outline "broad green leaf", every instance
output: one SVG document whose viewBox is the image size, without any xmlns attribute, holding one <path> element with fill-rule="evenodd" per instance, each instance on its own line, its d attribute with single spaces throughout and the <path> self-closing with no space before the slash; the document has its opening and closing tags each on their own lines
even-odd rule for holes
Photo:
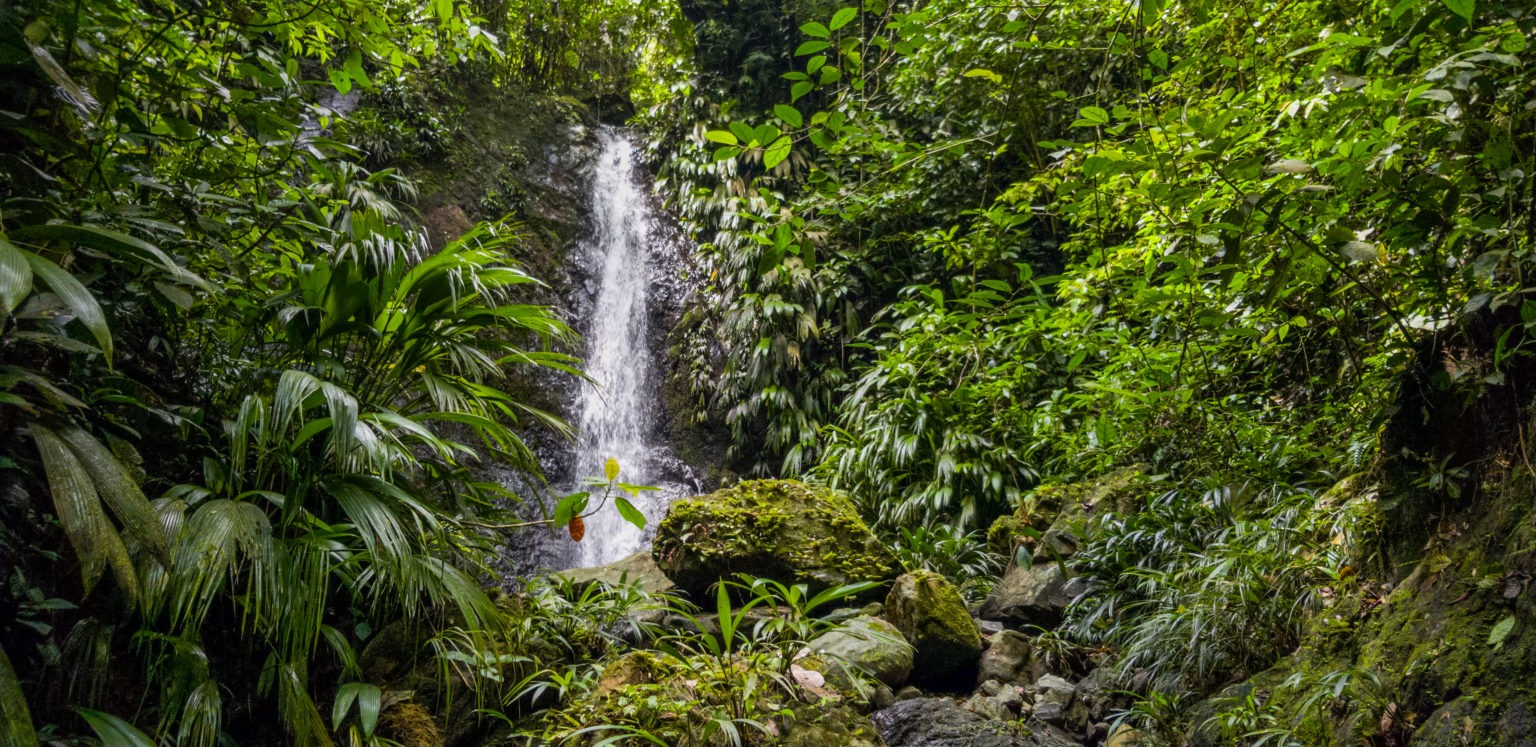
<svg viewBox="0 0 1536 747">
<path fill-rule="evenodd" d="M 121 258 L 132 258 L 147 264 L 157 265 L 175 280 L 210 291 L 212 287 L 203 279 L 180 265 L 156 245 L 122 232 L 88 224 L 49 224 L 23 227 L 12 232 L 12 237 L 28 241 L 64 241 L 93 249 Z"/>
<path fill-rule="evenodd" d="M 830 31 L 826 26 L 818 22 L 811 22 L 800 26 L 800 31 L 808 36 L 824 39 L 830 37 Z"/>
<path fill-rule="evenodd" d="M 99 738 L 103 747 L 157 747 L 154 741 L 131 724 L 115 716 L 90 709 L 74 708 L 75 712 L 83 718 Z"/>
<path fill-rule="evenodd" d="M 857 8 L 851 7 L 845 7 L 835 12 L 828 26 L 829 30 L 834 31 L 838 30 L 847 25 L 857 17 L 858 13 Z"/>
<path fill-rule="evenodd" d="M 792 101 L 797 101 L 812 90 L 816 85 L 809 81 L 801 81 L 793 85 L 791 89 Z"/>
<path fill-rule="evenodd" d="M 72 275 L 47 259 L 30 252 L 23 252 L 35 277 L 48 286 L 66 305 L 97 341 L 110 369 L 113 358 L 113 346 L 111 334 L 103 311 L 93 295 Z"/>
<path fill-rule="evenodd" d="M 571 494 L 564 497 L 558 502 L 553 513 L 552 522 L 555 527 L 563 527 L 570 523 L 573 518 L 581 514 L 587 506 L 590 493 L 584 491 Z"/>
<path fill-rule="evenodd" d="M 615 506 L 622 518 L 640 529 L 644 529 L 646 523 L 646 519 L 643 513 L 636 508 L 628 499 L 618 495 L 615 499 Z"/>
<path fill-rule="evenodd" d="M 36 747 L 38 742 L 25 695 L 20 686 L 19 680 L 4 650 L 0 647 L 0 747 Z"/>
<path fill-rule="evenodd" d="M 9 315 L 30 294 L 32 286 L 32 272 L 24 253 L 4 239 L 0 237 L 0 311 Z"/>
<path fill-rule="evenodd" d="M 831 43 L 827 41 L 817 40 L 805 42 L 798 46 L 795 52 L 795 56 L 802 56 L 814 54 L 824 51 L 830 47 Z"/>
<path fill-rule="evenodd" d="M 142 548 L 149 550 L 164 565 L 170 565 L 170 547 L 157 514 L 128 470 L 106 446 L 78 426 L 65 427 L 60 435 L 89 475 L 100 498 L 104 500 L 122 525 L 124 532 Z"/>
<path fill-rule="evenodd" d="M 1491 631 L 1488 640 L 1488 644 L 1496 650 L 1501 649 L 1504 643 L 1513 630 L 1516 623 L 1516 619 L 1514 615 L 1507 615 L 1494 626 Z"/>
<path fill-rule="evenodd" d="M 1475 12 L 1475 0 L 1442 0 L 1443 4 L 1453 12 L 1467 21 L 1468 23 L 1472 23 Z"/>
<path fill-rule="evenodd" d="M 792 142 L 788 135 L 782 136 L 767 148 L 764 154 L 764 166 L 771 169 L 775 167 L 785 160 L 791 152 Z"/>
<path fill-rule="evenodd" d="M 1109 114 L 1105 109 L 1095 106 L 1090 106 L 1080 109 L 1078 116 L 1080 120 L 1085 121 L 1094 126 L 1100 126 L 1110 123 L 1110 118 Z"/>
<path fill-rule="evenodd" d="M 737 145 L 739 141 L 736 135 L 729 131 L 723 130 L 713 130 L 705 133 L 705 139 L 709 141 L 725 145 Z"/>
<path fill-rule="evenodd" d="M 741 122 L 730 122 L 729 127 L 730 131 L 736 135 L 742 145 L 751 144 L 755 137 L 755 132 L 753 128 Z"/>
<path fill-rule="evenodd" d="M 777 117 L 792 127 L 798 128 L 803 126 L 803 118 L 800 112 L 793 107 L 783 104 L 778 104 L 774 106 L 774 111 Z"/>
</svg>

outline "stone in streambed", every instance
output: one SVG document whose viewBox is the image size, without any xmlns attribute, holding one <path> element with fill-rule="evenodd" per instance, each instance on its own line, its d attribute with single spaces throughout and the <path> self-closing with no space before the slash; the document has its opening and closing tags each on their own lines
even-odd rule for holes
<svg viewBox="0 0 1536 747">
<path fill-rule="evenodd" d="M 802 664 L 822 672 L 835 684 L 845 689 L 852 689 L 853 683 L 846 670 L 858 669 L 889 687 L 896 688 L 905 683 L 913 667 L 914 650 L 895 626 L 878 617 L 860 616 L 849 620 L 841 627 L 819 636 L 806 644 L 812 655 Z"/>
<path fill-rule="evenodd" d="M 558 572 L 554 576 L 568 580 L 579 590 L 594 582 L 614 587 L 630 584 L 652 595 L 672 590 L 674 585 L 656 564 L 649 552 L 641 551 L 608 565 L 586 568 L 576 568 Z"/>
<path fill-rule="evenodd" d="M 943 698 L 918 698 L 902 701 L 873 715 L 872 722 L 888 747 L 1033 747 L 1033 743 L 1007 722 L 990 719 L 964 709 L 951 700 Z"/>
<path fill-rule="evenodd" d="M 1072 600 L 1069 590 L 1070 579 L 1059 563 L 1048 562 L 1031 565 L 1027 568 L 1011 566 L 980 608 L 980 615 L 983 619 L 1004 621 L 1016 626 L 1031 625 L 1049 629 L 1060 623 L 1065 609 Z"/>
<path fill-rule="evenodd" d="M 678 588 L 696 599 L 707 599 L 712 585 L 722 579 L 731 579 L 739 573 L 790 584 L 806 583 L 811 594 L 848 583 L 889 580 L 900 570 L 896 559 L 868 528 L 846 496 L 827 489 L 791 480 L 745 481 L 709 495 L 676 501 L 659 525 L 652 553 L 658 567 Z"/>
<path fill-rule="evenodd" d="M 952 584 L 939 575 L 923 570 L 898 577 L 885 601 L 886 617 L 915 649 L 911 681 L 922 686 L 941 689 L 967 689 L 974 683 L 975 667 L 982 650 L 982 641 L 959 593 Z"/>
<path fill-rule="evenodd" d="M 978 664 L 977 681 L 981 683 L 992 680 L 1004 683 L 1032 683 L 1046 673 L 1043 664 L 1037 660 L 1031 640 L 1022 633 L 1015 631 L 1003 631 L 992 636 L 989 645 L 983 653 Z"/>
</svg>

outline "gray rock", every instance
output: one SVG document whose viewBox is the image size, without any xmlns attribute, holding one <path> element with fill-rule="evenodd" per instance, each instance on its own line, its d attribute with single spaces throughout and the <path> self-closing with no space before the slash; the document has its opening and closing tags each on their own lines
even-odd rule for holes
<svg viewBox="0 0 1536 747">
<path fill-rule="evenodd" d="M 852 667 L 860 670 L 892 688 L 899 687 L 906 682 L 913 666 L 914 650 L 903 637 L 900 631 L 887 621 L 875 617 L 862 616 L 849 619 L 842 627 L 821 635 L 809 642 L 808 646 L 815 659 L 804 666 L 823 672 L 834 683 L 846 689 L 854 686 L 847 670 Z"/>
<path fill-rule="evenodd" d="M 1077 698 L 1077 687 L 1066 680 L 1057 676 L 1048 674 L 1041 677 L 1034 685 L 1035 694 L 1033 714 L 1034 718 L 1044 723 L 1065 728 L 1075 732 L 1080 732 L 1087 722 L 1087 709 Z"/>
<path fill-rule="evenodd" d="M 923 691 L 916 687 L 908 685 L 899 689 L 895 694 L 895 698 L 897 702 L 925 697 Z"/>
<path fill-rule="evenodd" d="M 1024 703 L 1021 691 L 1018 687 L 1011 685 L 1003 685 L 990 697 L 1006 708 L 1012 713 L 1018 713 L 1023 709 Z"/>
<path fill-rule="evenodd" d="M 1013 727 L 1001 721 L 991 720 L 966 710 L 950 700 L 942 698 L 919 698 L 899 702 L 891 707 L 875 713 L 872 718 L 875 728 L 888 747 L 1035 747 L 1036 742 L 1022 735 Z"/>
<path fill-rule="evenodd" d="M 991 636 L 1003 631 L 1006 627 L 1002 622 L 991 620 L 977 620 L 977 625 L 983 636 Z"/>
<path fill-rule="evenodd" d="M 1043 665 L 1036 660 L 1032 643 L 1028 637 L 1016 631 L 1004 631 L 992 636 L 990 645 L 983 653 L 978 663 L 978 681 L 996 680 L 1003 683 L 1032 683 L 1045 673 Z"/>
<path fill-rule="evenodd" d="M 1078 740 L 1073 738 L 1069 733 L 1055 726 L 1032 720 L 1029 724 L 1030 738 L 1032 747 L 1082 747 L 1082 743 Z"/>
<path fill-rule="evenodd" d="M 1015 625 L 1033 625 L 1048 629 L 1060 623 L 1063 612 L 1072 599 L 1066 592 L 1068 578 L 1066 572 L 1055 561 L 1035 564 L 1027 568 L 1011 567 L 984 602 L 980 616 L 986 619 L 1002 620 Z"/>
<path fill-rule="evenodd" d="M 1001 703 L 991 697 L 978 693 L 965 700 L 961 707 L 968 711 L 988 719 L 998 721 L 1008 721 L 1015 715 Z"/>
<path fill-rule="evenodd" d="M 1070 682 L 1056 675 L 1046 674 L 1038 679 L 1035 684 L 1037 703 L 1041 701 L 1050 702 L 1056 702 L 1064 704 L 1069 703 L 1077 693 L 1077 687 Z"/>
<path fill-rule="evenodd" d="M 655 594 L 672 590 L 674 585 L 655 563 L 648 551 L 641 551 L 608 565 L 586 568 L 571 569 L 559 572 L 554 576 L 571 581 L 574 586 L 581 588 L 595 582 L 603 583 L 609 586 L 633 585 L 648 593 Z"/>
</svg>

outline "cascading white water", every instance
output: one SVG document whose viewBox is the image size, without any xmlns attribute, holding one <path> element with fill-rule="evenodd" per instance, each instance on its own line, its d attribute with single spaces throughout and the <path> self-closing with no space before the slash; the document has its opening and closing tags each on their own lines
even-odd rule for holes
<svg viewBox="0 0 1536 747">
<path fill-rule="evenodd" d="M 614 458 L 621 467 L 621 482 L 644 485 L 654 476 L 651 445 L 646 442 L 652 430 L 649 416 L 656 394 L 649 375 L 651 354 L 648 348 L 647 302 L 651 284 L 650 262 L 653 219 L 647 197 L 638 184 L 633 145 L 623 133 L 607 130 L 600 134 L 601 145 L 592 185 L 592 234 L 581 254 L 598 269 L 595 304 L 586 334 L 586 373 L 593 381 L 583 386 L 576 408 L 580 433 L 575 462 L 577 476 L 602 476 L 607 459 Z M 580 548 L 580 565 L 589 566 L 614 562 L 642 548 L 645 533 L 626 521 L 609 505 L 586 519 L 586 536 Z M 654 494 L 642 493 L 634 502 L 653 524 L 665 508 Z"/>
</svg>

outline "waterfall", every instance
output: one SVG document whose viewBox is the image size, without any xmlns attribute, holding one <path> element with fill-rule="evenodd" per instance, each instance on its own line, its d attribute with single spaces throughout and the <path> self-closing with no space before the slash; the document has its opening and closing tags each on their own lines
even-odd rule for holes
<svg viewBox="0 0 1536 747">
<path fill-rule="evenodd" d="M 621 465 L 621 482 L 644 485 L 657 478 L 651 417 L 658 395 L 651 371 L 653 357 L 649 345 L 648 301 L 652 285 L 652 236 L 655 223 L 647 193 L 640 187 L 632 142 L 622 132 L 604 129 L 599 135 L 600 147 L 591 186 L 592 223 L 590 236 L 577 253 L 595 271 L 596 296 L 585 335 L 585 371 L 592 381 L 581 388 L 573 413 L 580 432 L 573 466 L 578 477 L 603 475 L 605 462 L 611 457 Z M 611 563 L 643 548 L 646 534 L 621 518 L 610 504 L 586 519 L 586 536 L 580 546 L 578 565 L 589 566 Z M 648 528 L 664 513 L 665 501 L 658 493 L 643 493 L 631 500 L 647 516 Z M 594 487 L 593 505 L 600 495 Z"/>
</svg>

